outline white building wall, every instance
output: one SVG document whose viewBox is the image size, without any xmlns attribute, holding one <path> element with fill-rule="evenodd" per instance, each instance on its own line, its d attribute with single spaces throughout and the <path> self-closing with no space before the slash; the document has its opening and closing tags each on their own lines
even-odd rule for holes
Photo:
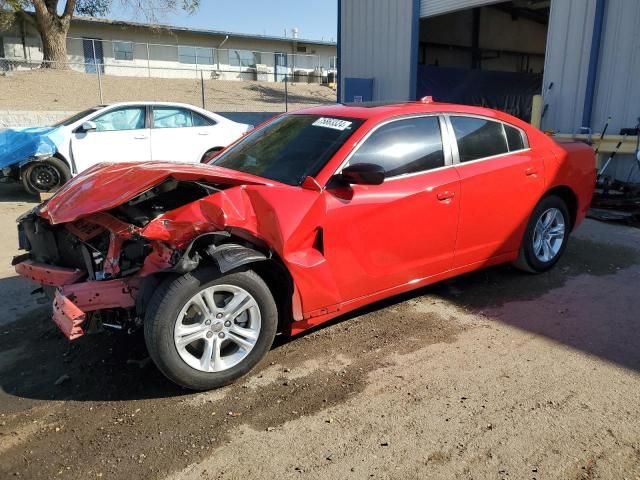
<svg viewBox="0 0 640 480">
<path fill-rule="evenodd" d="M 254 52 L 257 63 L 264 66 L 265 73 L 260 80 L 275 81 L 275 53 L 288 54 L 288 68 L 279 68 L 278 72 L 294 75 L 297 70 L 314 75 L 336 71 L 336 46 L 288 39 L 279 40 L 275 39 L 237 36 L 230 34 L 225 42 L 225 35 L 219 35 L 163 29 L 152 29 L 136 26 L 127 26 L 89 21 L 77 20 L 71 25 L 67 42 L 68 57 L 74 69 L 84 72 L 86 63 L 83 38 L 95 38 L 97 51 L 102 46 L 105 75 L 169 77 L 174 78 L 199 78 L 200 70 L 204 70 L 205 78 L 236 79 L 255 79 L 255 68 L 232 65 L 229 59 L 235 49 Z M 14 27 L 11 31 L 0 33 L 3 39 L 5 57 L 38 62 L 43 59 L 40 39 L 35 30 L 28 27 L 25 33 L 26 49 L 22 46 L 22 41 L 18 28 Z M 196 47 L 213 51 L 214 65 L 183 63 L 179 62 L 179 46 Z M 133 42 L 133 60 L 115 59 L 113 45 L 118 41 Z M 297 77 L 303 81 L 320 82 L 308 76 Z M 301 47 L 307 51 L 298 52 Z M 223 48 L 217 48 L 224 42 Z"/>
</svg>

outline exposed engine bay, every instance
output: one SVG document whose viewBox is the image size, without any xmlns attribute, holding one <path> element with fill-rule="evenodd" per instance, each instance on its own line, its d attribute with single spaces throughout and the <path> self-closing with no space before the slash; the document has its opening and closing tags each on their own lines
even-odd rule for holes
<svg viewBox="0 0 640 480">
<path fill-rule="evenodd" d="M 224 185 L 214 185 L 202 182 L 192 181 L 180 181 L 170 178 L 142 193 L 111 211 L 115 217 L 132 224 L 141 227 L 145 226 L 152 220 L 167 212 L 224 189 Z"/>
</svg>

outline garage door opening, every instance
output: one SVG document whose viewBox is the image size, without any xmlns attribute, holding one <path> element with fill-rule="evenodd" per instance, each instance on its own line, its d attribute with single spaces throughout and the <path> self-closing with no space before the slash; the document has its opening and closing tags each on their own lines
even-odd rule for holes
<svg viewBox="0 0 640 480">
<path fill-rule="evenodd" d="M 429 94 L 438 101 L 476 105 L 499 109 L 527 121 L 531 118 L 532 100 L 534 95 L 541 93 L 542 87 L 550 4 L 550 0 L 515 0 L 506 2 L 470 2 L 491 4 L 440 15 L 421 18 L 419 35 L 417 93 L 418 98 Z"/>
</svg>

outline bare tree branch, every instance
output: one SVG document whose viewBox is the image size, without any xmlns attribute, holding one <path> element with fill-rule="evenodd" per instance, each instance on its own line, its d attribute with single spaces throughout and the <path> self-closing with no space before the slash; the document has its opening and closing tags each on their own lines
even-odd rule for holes
<svg viewBox="0 0 640 480">
<path fill-rule="evenodd" d="M 64 11 L 62 17 L 64 19 L 71 19 L 72 16 L 75 10 L 76 4 L 76 0 L 67 0 L 66 3 Z"/>
</svg>

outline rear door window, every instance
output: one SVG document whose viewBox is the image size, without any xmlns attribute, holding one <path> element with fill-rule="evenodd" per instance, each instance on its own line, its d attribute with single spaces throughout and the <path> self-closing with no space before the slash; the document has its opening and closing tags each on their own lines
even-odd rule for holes
<svg viewBox="0 0 640 480">
<path fill-rule="evenodd" d="M 475 117 L 451 116 L 450 119 L 457 142 L 460 162 L 466 162 L 493 156 L 508 153 L 509 149 L 502 123 Z"/>
<path fill-rule="evenodd" d="M 523 133 L 518 129 L 514 127 L 505 124 L 504 126 L 507 139 L 508 143 L 509 151 L 516 151 L 524 149 L 525 145 L 523 137 Z"/>
<path fill-rule="evenodd" d="M 183 108 L 167 107 L 153 107 L 153 128 L 180 128 L 193 126 L 192 113 L 191 111 Z"/>
<path fill-rule="evenodd" d="M 407 174 L 420 172 L 444 166 L 445 162 L 439 117 L 435 116 L 428 116 L 397 120 L 384 125 L 373 132 L 357 150 L 349 161 L 350 165 L 361 163 L 370 163 L 382 166 L 385 170 L 387 178 Z"/>
</svg>

